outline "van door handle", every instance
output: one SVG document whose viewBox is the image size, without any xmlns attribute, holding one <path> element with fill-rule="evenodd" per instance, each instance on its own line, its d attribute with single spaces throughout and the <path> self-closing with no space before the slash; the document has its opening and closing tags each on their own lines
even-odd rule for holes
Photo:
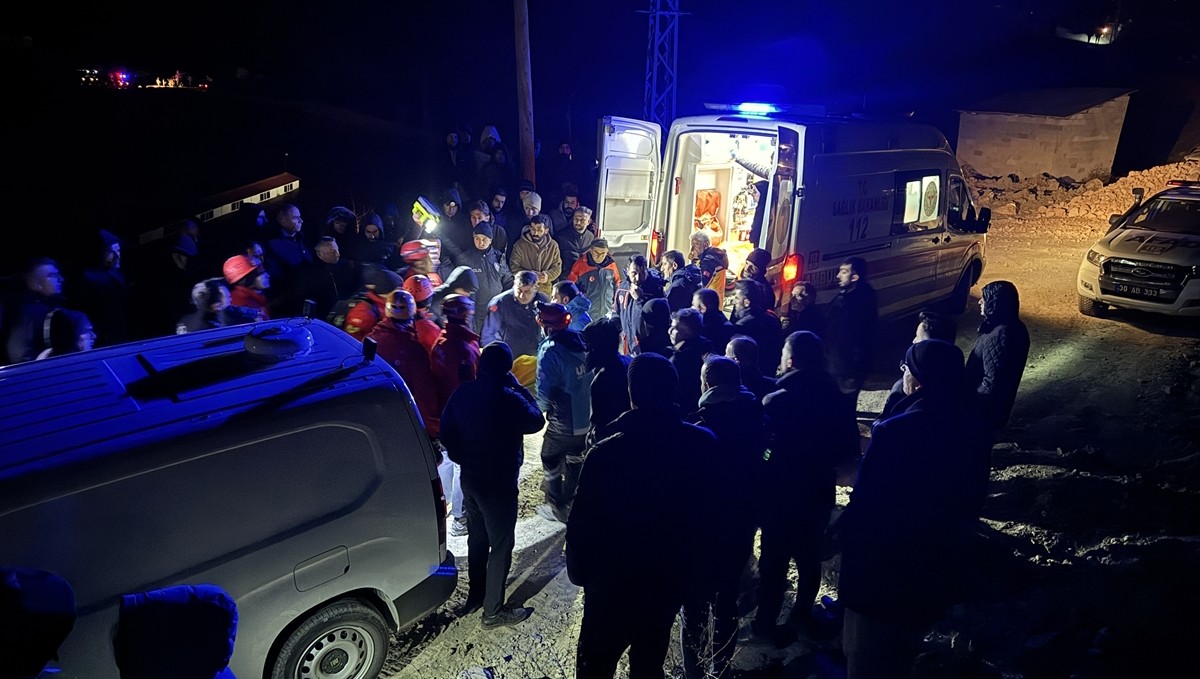
<svg viewBox="0 0 1200 679">
<path fill-rule="evenodd" d="M 941 242 L 940 238 L 938 237 L 934 237 L 930 239 L 931 241 L 932 242 L 936 244 Z"/>
</svg>

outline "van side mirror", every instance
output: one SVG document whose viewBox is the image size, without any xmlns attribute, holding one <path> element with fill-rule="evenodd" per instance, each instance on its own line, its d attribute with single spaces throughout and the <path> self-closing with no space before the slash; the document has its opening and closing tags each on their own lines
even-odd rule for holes
<svg viewBox="0 0 1200 679">
<path fill-rule="evenodd" d="M 362 350 L 364 364 L 369 364 L 374 361 L 377 351 L 377 341 L 369 337 L 363 339 Z"/>
<path fill-rule="evenodd" d="M 311 320 L 312 318 L 313 309 L 315 308 L 315 301 L 309 299 L 305 299 L 303 303 L 302 314 L 305 319 Z"/>
<path fill-rule="evenodd" d="M 1122 214 L 1112 214 L 1108 219 L 1108 223 L 1112 226 L 1116 226 L 1121 220 L 1123 216 Z"/>
<path fill-rule="evenodd" d="M 1145 195 L 1145 189 L 1141 187 L 1136 187 L 1132 189 L 1132 194 L 1134 197 L 1134 205 L 1135 207 L 1141 204 Z"/>
<path fill-rule="evenodd" d="M 986 233 L 990 226 L 990 222 L 992 213 L 990 207 L 982 207 L 979 211 L 979 215 L 976 224 L 976 231 L 979 233 Z"/>
</svg>

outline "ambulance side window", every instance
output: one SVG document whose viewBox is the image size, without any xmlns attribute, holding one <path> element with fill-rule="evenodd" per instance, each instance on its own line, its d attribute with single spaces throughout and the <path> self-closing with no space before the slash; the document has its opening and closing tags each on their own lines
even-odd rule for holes
<svg viewBox="0 0 1200 679">
<path fill-rule="evenodd" d="M 967 221 L 971 204 L 965 183 L 961 177 L 951 176 L 949 182 L 949 189 L 947 193 L 947 223 L 954 228 L 962 228 Z"/>
<path fill-rule="evenodd" d="M 921 232 L 937 228 L 940 224 L 942 183 L 940 171 L 932 169 L 925 171 L 917 171 L 897 173 L 892 233 L 896 235 Z"/>
</svg>

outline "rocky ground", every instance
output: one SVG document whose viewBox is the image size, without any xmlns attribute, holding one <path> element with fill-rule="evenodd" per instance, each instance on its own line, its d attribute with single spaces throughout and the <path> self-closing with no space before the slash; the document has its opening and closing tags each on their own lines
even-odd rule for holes
<svg viewBox="0 0 1200 679">
<path fill-rule="evenodd" d="M 1200 599 L 1200 437 L 1200 323 L 1119 311 L 1104 319 L 1082 317 L 1075 308 L 1074 276 L 1081 256 L 1106 227 L 1107 207 L 1071 219 L 1060 213 L 996 218 L 989 240 L 989 261 L 981 283 L 1008 278 L 1022 291 L 1022 314 L 1031 331 L 1032 348 L 1011 426 L 994 453 L 992 483 L 981 527 L 981 555 L 970 600 L 952 610 L 932 631 L 916 677 L 1118 677 L 1179 675 L 1200 628 L 1196 613 Z M 535 608 L 534 617 L 514 628 L 483 632 L 477 616 L 457 620 L 450 613 L 465 594 L 465 578 L 447 606 L 397 637 L 382 676 L 439 679 L 459 677 L 554 678 L 571 676 L 581 607 L 580 591 L 567 581 L 562 557 L 563 527 L 539 519 L 532 512 L 538 501 L 537 437 L 528 437 L 516 560 L 509 588 L 512 599 Z M 798 642 L 783 650 L 754 643 L 741 644 L 735 663 L 745 678 L 838 676 L 838 645 L 836 639 Z M 900 320 L 883 328 L 877 370 L 860 406 L 870 408 L 894 379 L 894 365 L 912 334 L 912 320 Z M 959 345 L 969 351 L 980 316 L 974 309 L 960 319 Z M 836 558 L 827 563 L 823 593 L 836 595 Z M 465 538 L 450 544 L 465 568 Z"/>
</svg>

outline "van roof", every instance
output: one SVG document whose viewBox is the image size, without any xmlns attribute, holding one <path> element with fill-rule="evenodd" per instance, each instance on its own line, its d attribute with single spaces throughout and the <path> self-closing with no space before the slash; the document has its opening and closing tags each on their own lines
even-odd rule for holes
<svg viewBox="0 0 1200 679">
<path fill-rule="evenodd" d="M 364 366 L 361 345 L 347 334 L 325 323 L 301 318 L 236 326 L 144 341 L 0 368 L 0 478 L 64 462 L 64 457 L 89 457 L 151 441 L 164 435 L 162 429 L 173 426 L 172 436 L 208 430 L 235 419 L 399 382 L 398 376 L 379 359 Z M 309 331 L 312 338 L 312 350 L 298 357 L 269 360 L 245 348 L 246 336 L 263 331 Z"/>
<path fill-rule="evenodd" d="M 787 113 L 783 112 L 767 116 L 731 112 L 726 114 L 694 116 L 679 118 L 672 125 L 672 131 L 686 132 L 690 128 L 712 127 L 724 131 L 732 125 L 766 131 L 776 127 L 783 122 L 811 128 L 820 128 L 823 132 L 827 152 L 850 152 L 903 149 L 951 150 L 948 141 L 941 131 L 930 125 L 905 121 L 880 120 L 851 117 L 830 117 Z"/>
</svg>

